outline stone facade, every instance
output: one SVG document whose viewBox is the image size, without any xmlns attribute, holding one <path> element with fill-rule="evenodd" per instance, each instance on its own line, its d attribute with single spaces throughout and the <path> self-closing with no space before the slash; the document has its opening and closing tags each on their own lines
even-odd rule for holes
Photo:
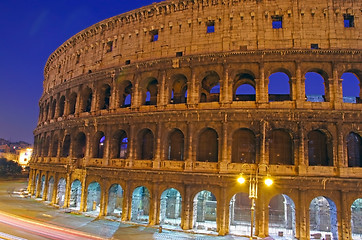
<svg viewBox="0 0 362 240">
<path fill-rule="evenodd" d="M 64 206 L 69 208 L 72 182 L 79 179 L 82 187 L 79 211 L 87 211 L 87 190 L 90 183 L 98 182 L 101 192 L 99 215 L 107 215 L 109 189 L 116 182 L 124 189 L 122 204 L 122 221 L 131 221 L 132 193 L 139 185 L 149 189 L 149 225 L 160 224 L 160 212 L 164 212 L 160 203 L 162 193 L 169 188 L 177 189 L 182 197 L 181 227 L 186 230 L 193 228 L 193 207 L 195 195 L 202 190 L 212 191 L 217 201 L 217 232 L 222 236 L 229 232 L 229 202 L 236 193 L 248 191 L 248 186 L 237 185 L 236 179 L 239 174 L 264 176 L 271 175 L 276 183 L 270 189 L 260 184 L 256 206 L 255 222 L 256 236 L 268 236 L 269 202 L 275 195 L 284 194 L 291 198 L 295 205 L 295 238 L 310 239 L 309 209 L 312 200 L 321 195 L 333 201 L 337 208 L 338 239 L 351 239 L 351 204 L 361 197 L 362 171 L 361 141 L 362 129 L 362 87 L 354 103 L 343 102 L 342 74 L 351 72 L 360 82 L 362 78 L 361 30 L 360 25 L 362 2 L 356 0 L 290 1 L 186 0 L 181 1 L 166 1 L 141 8 L 100 22 L 80 32 L 60 46 L 48 59 L 44 73 L 44 91 L 40 101 L 40 112 L 38 125 L 34 132 L 35 142 L 29 181 L 30 193 L 59 205 L 56 188 L 52 188 L 53 194 L 47 194 L 51 178 L 55 187 L 61 179 L 66 181 Z M 325 90 L 322 102 L 307 102 L 305 76 L 309 72 L 318 73 L 323 79 Z M 288 78 L 289 94 L 274 94 L 269 91 L 270 75 L 282 71 Z M 239 94 L 237 89 L 243 85 L 250 85 L 256 92 L 249 94 Z"/>
</svg>

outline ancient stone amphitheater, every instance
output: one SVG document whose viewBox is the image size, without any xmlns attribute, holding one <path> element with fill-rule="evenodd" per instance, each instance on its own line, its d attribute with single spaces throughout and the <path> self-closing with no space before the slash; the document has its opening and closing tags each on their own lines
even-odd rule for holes
<svg viewBox="0 0 362 240">
<path fill-rule="evenodd" d="M 317 238 L 334 239 L 361 239 L 362 227 L 362 87 L 361 20 L 362 2 L 358 0 L 169 0 L 143 7 L 102 21 L 80 32 L 65 42 L 49 57 L 44 70 L 44 91 L 39 103 L 40 109 L 39 121 L 34 133 L 35 153 L 30 166 L 29 191 L 36 197 L 60 207 L 115 220 L 188 231 L 222 235 L 226 234 L 268 236 L 303 239 Z M 274 184 L 268 187 L 262 181 L 267 175 L 273 178 Z M 242 174 L 247 181 L 241 185 L 236 180 Z"/>
</svg>

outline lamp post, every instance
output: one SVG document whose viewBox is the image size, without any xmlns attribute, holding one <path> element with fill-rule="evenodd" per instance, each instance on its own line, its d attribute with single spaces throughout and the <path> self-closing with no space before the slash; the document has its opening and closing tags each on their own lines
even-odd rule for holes
<svg viewBox="0 0 362 240">
<path fill-rule="evenodd" d="M 259 169 L 261 166 L 265 166 L 268 171 L 268 165 L 264 164 L 260 164 L 262 165 L 257 165 L 257 167 L 255 171 L 255 173 L 250 174 L 249 181 L 249 199 L 251 199 L 251 218 L 250 223 L 251 221 L 250 240 L 254 239 L 253 238 L 254 216 L 255 214 L 255 206 L 256 200 L 258 196 L 258 187 L 259 173 Z M 268 173 L 264 179 L 264 184 L 269 187 L 273 184 L 273 181 L 269 175 Z M 246 180 L 241 172 L 237 180 L 240 184 L 245 184 Z"/>
</svg>

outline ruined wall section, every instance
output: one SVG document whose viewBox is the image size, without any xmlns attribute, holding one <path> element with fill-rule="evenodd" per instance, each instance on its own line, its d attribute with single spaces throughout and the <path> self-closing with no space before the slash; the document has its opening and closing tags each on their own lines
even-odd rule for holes
<svg viewBox="0 0 362 240">
<path fill-rule="evenodd" d="M 125 65 L 127 61 L 134 63 L 160 58 L 170 58 L 175 57 L 177 52 L 187 55 L 203 54 L 213 52 L 282 49 L 310 49 L 312 44 L 318 44 L 319 49 L 357 49 L 361 48 L 360 23 L 362 2 L 357 0 L 346 1 L 336 0 L 324 0 L 320 1 L 304 0 L 269 0 L 265 1 L 217 0 L 186 0 L 182 1 L 166 1 L 141 8 L 100 22 L 82 31 L 67 41 L 54 52 L 49 58 L 44 71 L 44 92 L 48 92 L 53 87 L 83 74 L 111 67 Z M 273 19 L 276 15 L 282 17 L 282 29 L 273 29 L 272 25 Z M 348 28 L 344 27 L 344 15 L 349 15 L 354 17 L 353 27 Z M 207 34 L 207 26 L 210 22 L 214 24 L 215 32 Z M 151 42 L 153 32 L 158 32 L 158 41 Z M 112 43 L 111 52 L 108 46 Z"/>
</svg>

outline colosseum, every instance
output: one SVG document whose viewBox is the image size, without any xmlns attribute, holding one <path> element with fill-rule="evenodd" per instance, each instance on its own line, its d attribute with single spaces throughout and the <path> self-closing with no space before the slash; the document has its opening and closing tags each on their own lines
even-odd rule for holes
<svg viewBox="0 0 362 240">
<path fill-rule="evenodd" d="M 31 162 L 28 189 L 32 195 L 56 206 L 116 221 L 208 234 L 271 237 L 282 239 L 362 239 L 362 60 L 361 47 L 362 1 L 356 0 L 166 0 L 107 19 L 87 28 L 70 38 L 51 54 L 45 66 L 43 87 L 38 124 L 34 132 L 34 155 Z M 273 180 L 272 186 L 266 186 L 263 180 L 268 177 Z M 243 176 L 246 182 L 240 184 L 237 179 Z"/>
</svg>

